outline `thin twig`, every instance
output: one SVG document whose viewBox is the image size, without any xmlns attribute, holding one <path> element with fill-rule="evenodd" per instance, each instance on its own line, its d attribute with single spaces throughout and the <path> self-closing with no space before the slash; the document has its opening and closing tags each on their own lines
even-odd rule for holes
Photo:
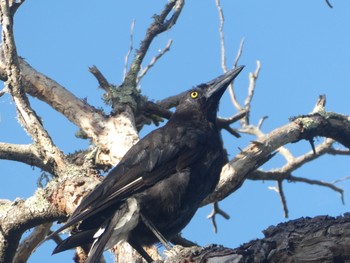
<svg viewBox="0 0 350 263">
<path fill-rule="evenodd" d="M 330 4 L 329 0 L 325 0 L 326 4 L 331 8 L 332 8 L 334 7 Z"/>
<path fill-rule="evenodd" d="M 130 68 L 125 77 L 122 86 L 128 86 L 136 88 L 137 84 L 137 78 L 140 71 L 143 60 L 154 38 L 163 32 L 170 29 L 176 22 L 181 12 L 184 5 L 184 0 L 178 0 L 176 1 L 169 1 L 165 6 L 163 10 L 160 15 L 155 15 L 153 23 L 149 27 L 146 34 L 145 38 L 141 42 L 140 46 L 136 53 L 134 58 L 130 66 Z M 173 13 L 169 19 L 167 18 L 172 11 Z"/>
<path fill-rule="evenodd" d="M 350 150 L 342 149 L 338 149 L 330 148 L 328 152 L 326 153 L 333 155 L 350 155 Z"/>
<path fill-rule="evenodd" d="M 305 164 L 310 162 L 329 152 L 335 142 L 333 139 L 326 139 L 324 142 L 318 145 L 312 150 L 298 157 L 297 157 L 290 161 L 280 169 L 279 168 L 279 172 L 284 173 L 284 172 L 289 173 L 291 173 Z"/>
<path fill-rule="evenodd" d="M 336 180 L 331 183 L 334 184 L 347 180 L 349 180 L 350 178 L 350 176 L 347 176 Z"/>
<path fill-rule="evenodd" d="M 50 230 L 47 234 L 48 237 L 49 235 L 51 240 L 52 240 L 57 244 L 61 243 L 63 239 L 61 237 L 59 234 L 52 235 L 53 233 L 54 232 Z"/>
<path fill-rule="evenodd" d="M 2 97 L 5 93 L 9 93 L 7 86 L 5 86 L 0 92 L 0 97 Z"/>
<path fill-rule="evenodd" d="M 313 185 L 317 185 L 329 188 L 332 190 L 337 192 L 341 194 L 341 200 L 344 205 L 344 202 L 343 189 L 340 188 L 334 185 L 334 182 L 332 183 L 325 182 L 320 180 L 314 180 L 302 177 L 298 177 L 291 175 L 291 173 L 286 172 L 282 173 L 279 171 L 273 170 L 275 171 L 267 171 L 267 172 L 260 170 L 258 170 L 253 172 L 247 176 L 247 179 L 254 180 L 259 180 L 268 181 L 266 180 L 275 181 L 286 180 L 290 182 L 301 182 Z"/>
<path fill-rule="evenodd" d="M 239 48 L 237 52 L 236 57 L 234 61 L 234 65 L 233 66 L 234 68 L 238 66 L 238 63 L 241 57 L 243 52 L 243 48 L 245 40 L 244 36 L 241 40 Z"/>
<path fill-rule="evenodd" d="M 133 20 L 131 24 L 130 33 L 129 49 L 125 57 L 124 62 L 123 79 L 124 82 L 127 72 L 127 66 L 129 62 L 129 58 L 133 49 L 133 36 L 136 20 Z"/>
<path fill-rule="evenodd" d="M 236 95 L 234 91 L 234 82 L 231 82 L 229 86 L 229 92 L 231 100 L 236 109 L 240 111 L 244 109 L 243 108 L 239 103 L 236 97 Z M 236 57 L 234 63 L 234 68 L 237 67 L 239 61 L 243 52 L 244 40 L 244 38 L 243 37 L 240 43 L 239 49 L 238 49 Z"/>
<path fill-rule="evenodd" d="M 250 111 L 251 107 L 251 102 L 253 98 L 255 90 L 256 84 L 257 78 L 258 80 L 259 73 L 261 69 L 261 63 L 258 59 L 256 62 L 257 66 L 255 72 L 249 74 L 249 81 L 250 79 L 248 90 L 248 94 L 244 104 L 244 108 L 247 110 L 247 114 L 244 119 L 244 125 L 249 125 L 250 121 L 249 120 Z"/>
<path fill-rule="evenodd" d="M 137 78 L 137 84 L 139 84 L 139 83 L 143 77 L 144 77 L 151 67 L 153 67 L 158 60 L 167 52 L 169 51 L 171 46 L 173 42 L 172 38 L 171 40 L 170 38 L 166 45 L 164 49 L 159 52 L 156 56 L 152 58 L 151 62 L 143 69 Z"/>
<path fill-rule="evenodd" d="M 289 180 L 293 182 L 302 182 L 313 185 L 317 185 L 329 188 L 337 192 L 341 195 L 341 198 L 342 204 L 345 204 L 344 199 L 344 190 L 338 187 L 331 183 L 325 182 L 318 180 L 314 180 L 302 177 L 298 177 L 291 175 L 290 175 L 288 179 Z"/>
<path fill-rule="evenodd" d="M 289 159 L 285 165 L 278 169 L 274 169 L 266 172 L 258 171 L 256 172 L 261 173 L 258 180 L 277 180 L 281 178 L 288 179 L 290 174 L 304 165 L 316 159 L 332 150 L 332 146 L 335 141 L 331 139 L 327 139 L 316 147 L 315 146 L 316 156 L 312 150 L 298 157 L 293 157 L 293 156 Z M 256 175 L 252 176 L 254 177 L 249 176 L 250 179 L 257 180 Z M 268 177 L 264 177 L 265 174 Z"/>
<path fill-rule="evenodd" d="M 220 208 L 218 202 L 214 202 L 213 205 L 213 209 L 211 213 L 207 216 L 207 219 L 211 219 L 213 225 L 214 233 L 218 233 L 217 232 L 216 215 L 220 215 L 224 218 L 228 220 L 230 217 L 226 212 L 221 209 Z"/>
<path fill-rule="evenodd" d="M 225 45 L 223 27 L 224 29 L 224 16 L 222 8 L 220 2 L 220 0 L 216 0 L 216 5 L 218 10 L 220 22 L 219 29 L 220 40 L 221 46 L 221 67 L 224 73 L 225 73 L 229 70 L 227 70 L 226 61 L 226 54 Z"/>
<path fill-rule="evenodd" d="M 259 121 L 257 126 L 258 130 L 259 128 L 260 130 L 264 122 L 268 117 L 269 116 L 263 116 Z"/>
<path fill-rule="evenodd" d="M 279 180 L 277 181 L 278 191 L 282 205 L 284 213 L 284 217 L 287 218 L 289 217 L 289 211 L 288 209 L 286 197 L 283 189 L 283 181 L 281 180 Z"/>
<path fill-rule="evenodd" d="M 233 116 L 232 116 L 228 118 L 224 118 L 218 117 L 216 122 L 219 129 L 224 129 L 228 131 L 231 134 L 238 138 L 240 137 L 240 135 L 237 130 L 234 129 L 230 127 L 231 124 L 239 120 L 245 116 L 247 111 L 243 110 L 241 111 Z"/>
<path fill-rule="evenodd" d="M 224 26 L 224 22 L 225 22 L 223 10 L 221 6 L 220 0 L 216 0 L 216 4 L 219 16 L 220 25 L 219 26 L 219 32 L 221 51 L 221 67 L 224 73 L 228 71 L 226 63 L 226 52 L 224 34 L 223 30 Z M 239 104 L 234 92 L 233 83 L 230 83 L 229 88 L 228 87 L 231 100 L 233 104 L 238 111 L 241 111 L 242 109 L 241 105 Z M 239 49 L 237 53 L 236 58 L 234 63 L 234 67 L 237 67 L 238 62 L 242 54 L 243 47 L 244 41 L 244 37 L 241 41 Z"/>
</svg>

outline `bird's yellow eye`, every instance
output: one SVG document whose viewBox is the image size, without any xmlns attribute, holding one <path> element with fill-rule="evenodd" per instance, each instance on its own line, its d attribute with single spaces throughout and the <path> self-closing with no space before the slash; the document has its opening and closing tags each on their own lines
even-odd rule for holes
<svg viewBox="0 0 350 263">
<path fill-rule="evenodd" d="M 197 91 L 194 91 L 190 93 L 190 95 L 192 99 L 196 99 L 198 96 L 199 95 Z"/>
</svg>

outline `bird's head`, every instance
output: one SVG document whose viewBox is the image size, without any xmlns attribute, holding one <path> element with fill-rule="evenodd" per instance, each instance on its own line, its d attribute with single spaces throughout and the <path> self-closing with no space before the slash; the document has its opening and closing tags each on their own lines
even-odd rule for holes
<svg viewBox="0 0 350 263">
<path fill-rule="evenodd" d="M 242 70 L 244 66 L 240 66 L 235 68 L 216 78 L 206 83 L 201 84 L 185 92 L 179 104 L 176 109 L 174 116 L 182 119 L 198 119 L 198 116 L 202 116 L 210 121 L 215 122 L 219 103 L 220 100 L 227 87 Z"/>
</svg>

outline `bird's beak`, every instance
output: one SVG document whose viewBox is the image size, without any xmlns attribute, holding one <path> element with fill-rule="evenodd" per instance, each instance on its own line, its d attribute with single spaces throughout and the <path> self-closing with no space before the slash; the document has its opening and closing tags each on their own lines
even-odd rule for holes
<svg viewBox="0 0 350 263">
<path fill-rule="evenodd" d="M 231 70 L 220 76 L 205 84 L 206 87 L 205 96 L 207 99 L 216 97 L 219 100 L 228 86 L 234 79 L 242 70 L 245 66 L 240 66 Z"/>
</svg>

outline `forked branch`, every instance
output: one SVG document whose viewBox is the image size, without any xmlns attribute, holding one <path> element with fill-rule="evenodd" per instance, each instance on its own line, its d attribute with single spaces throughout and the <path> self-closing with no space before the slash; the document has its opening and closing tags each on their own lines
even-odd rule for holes
<svg viewBox="0 0 350 263">
<path fill-rule="evenodd" d="M 37 147 L 44 164 L 52 163 L 58 170 L 63 170 L 66 166 L 64 157 L 60 150 L 56 147 L 45 129 L 36 113 L 32 109 L 26 94 L 22 85 L 20 69 L 17 52 L 14 39 L 13 28 L 13 16 L 14 12 L 10 12 L 12 7 L 18 8 L 19 3 L 6 0 L 0 0 L 0 18 L 2 29 L 3 56 L 5 63 L 5 68 L 7 76 L 6 84 L 11 95 L 12 96 L 17 110 L 18 118 L 24 128 L 30 135 Z M 9 5 L 14 3 L 14 6 Z"/>
</svg>

